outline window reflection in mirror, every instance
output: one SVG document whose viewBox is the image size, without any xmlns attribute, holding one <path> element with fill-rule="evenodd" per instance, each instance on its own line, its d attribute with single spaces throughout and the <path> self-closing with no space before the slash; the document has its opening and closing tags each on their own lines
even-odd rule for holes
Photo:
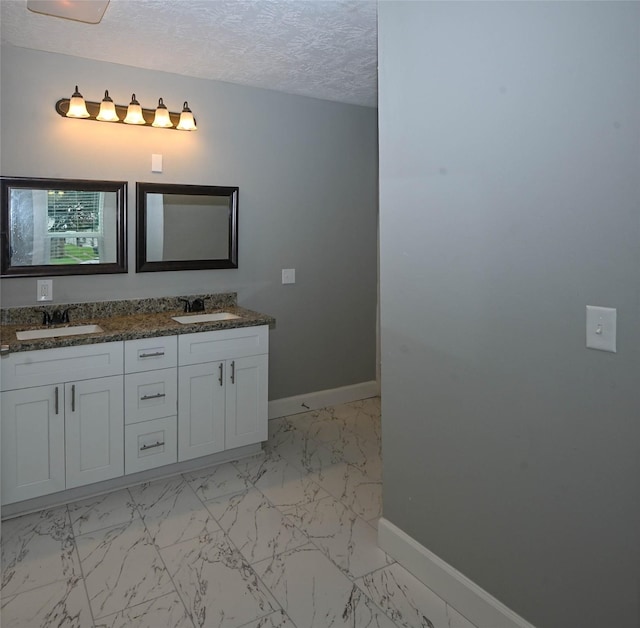
<svg viewBox="0 0 640 628">
<path fill-rule="evenodd" d="M 238 187 L 207 186 L 137 183 L 138 212 L 137 241 L 137 272 L 168 270 L 188 270 L 214 268 L 237 268 L 237 245 Z"/>
<path fill-rule="evenodd" d="M 90 181 L 2 178 L 2 276 L 31 276 L 75 274 L 114 273 L 126 271 L 125 197 L 126 183 Z"/>
</svg>

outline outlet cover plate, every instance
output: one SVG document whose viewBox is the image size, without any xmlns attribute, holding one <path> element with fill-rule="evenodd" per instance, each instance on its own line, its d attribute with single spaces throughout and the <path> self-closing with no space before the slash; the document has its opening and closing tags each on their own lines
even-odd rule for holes
<svg viewBox="0 0 640 628">
<path fill-rule="evenodd" d="M 40 302 L 52 301 L 52 281 L 50 278 L 45 280 L 37 280 L 37 301 Z"/>
</svg>

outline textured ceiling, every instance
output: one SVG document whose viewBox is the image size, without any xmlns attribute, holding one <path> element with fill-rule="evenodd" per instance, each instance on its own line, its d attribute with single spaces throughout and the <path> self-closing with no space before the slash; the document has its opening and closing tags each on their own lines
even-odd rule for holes
<svg viewBox="0 0 640 628">
<path fill-rule="evenodd" d="M 17 46 L 209 79 L 214 79 L 336 101 L 375 107 L 377 102 L 377 6 L 374 0 L 112 0 L 99 24 L 88 24 L 37 14 L 27 10 L 26 0 L 0 0 L 0 21 L 2 41 Z"/>
</svg>

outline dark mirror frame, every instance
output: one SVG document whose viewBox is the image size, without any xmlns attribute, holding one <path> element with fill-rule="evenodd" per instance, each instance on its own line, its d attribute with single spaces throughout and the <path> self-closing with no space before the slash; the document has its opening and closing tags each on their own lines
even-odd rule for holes
<svg viewBox="0 0 640 628">
<path fill-rule="evenodd" d="M 0 276 L 5 277 L 30 277 L 127 273 L 127 182 L 119 181 L 104 181 L 73 179 L 61 179 L 14 177 L 0 177 Z M 11 266 L 10 190 L 15 188 L 41 190 L 75 190 L 105 192 L 115 192 L 117 205 L 116 212 L 116 262 L 89 264 L 56 264 L 25 266 Z"/>
<path fill-rule="evenodd" d="M 137 207 L 136 262 L 136 272 L 143 272 L 238 268 L 238 187 L 192 185 L 152 183 L 136 182 Z M 228 258 L 214 259 L 155 261 L 147 261 L 147 194 L 203 195 L 208 196 L 227 196 L 229 200 L 229 254 Z"/>
</svg>

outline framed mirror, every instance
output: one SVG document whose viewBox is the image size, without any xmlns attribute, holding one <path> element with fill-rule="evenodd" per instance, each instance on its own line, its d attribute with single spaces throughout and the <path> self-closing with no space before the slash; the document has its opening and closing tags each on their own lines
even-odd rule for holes
<svg viewBox="0 0 640 628">
<path fill-rule="evenodd" d="M 0 207 L 1 239 L 0 264 L 2 277 L 16 277 L 123 273 L 127 271 L 126 241 L 126 182 L 33 178 L 1 177 Z"/>
<path fill-rule="evenodd" d="M 137 182 L 136 186 L 137 194 L 137 227 L 136 272 L 234 268 L 238 268 L 238 187 L 162 184 Z"/>
</svg>

